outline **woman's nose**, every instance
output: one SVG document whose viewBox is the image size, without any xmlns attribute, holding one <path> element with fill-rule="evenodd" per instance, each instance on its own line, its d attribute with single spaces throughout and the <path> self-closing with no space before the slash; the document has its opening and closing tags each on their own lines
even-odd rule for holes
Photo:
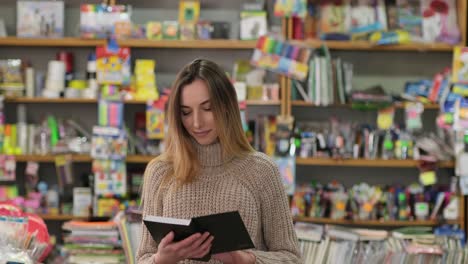
<svg viewBox="0 0 468 264">
<path fill-rule="evenodd" d="M 201 128 L 202 123 L 201 116 L 199 112 L 200 111 L 194 111 L 193 120 L 193 127 L 197 129 Z"/>
</svg>

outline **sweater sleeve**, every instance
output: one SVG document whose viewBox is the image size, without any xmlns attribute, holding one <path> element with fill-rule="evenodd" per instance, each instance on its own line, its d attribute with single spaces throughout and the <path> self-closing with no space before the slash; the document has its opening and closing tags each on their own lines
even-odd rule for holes
<svg viewBox="0 0 468 264">
<path fill-rule="evenodd" d="M 266 247 L 266 251 L 256 250 L 249 251 L 256 256 L 256 263 L 265 264 L 289 264 L 303 263 L 300 255 L 297 237 L 294 228 L 292 218 L 290 212 L 288 200 L 277 165 L 269 157 L 265 170 L 265 174 L 261 182 L 261 189 L 259 189 L 262 227 L 263 237 Z"/>
<path fill-rule="evenodd" d="M 147 166 L 144 173 L 142 196 L 142 213 L 144 218 L 147 215 L 162 215 L 162 199 L 160 186 L 163 178 L 167 170 L 164 162 L 153 159 Z M 140 243 L 137 251 L 136 258 L 138 264 L 153 264 L 153 256 L 157 250 L 158 244 L 153 240 L 151 235 L 144 224 L 142 222 L 142 229 Z"/>
</svg>

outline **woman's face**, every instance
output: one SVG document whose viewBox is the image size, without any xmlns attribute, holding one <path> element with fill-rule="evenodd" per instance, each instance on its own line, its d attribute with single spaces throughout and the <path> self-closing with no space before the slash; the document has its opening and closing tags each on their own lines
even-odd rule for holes
<svg viewBox="0 0 468 264">
<path fill-rule="evenodd" d="M 211 109 L 211 103 L 208 88 L 203 80 L 196 79 L 195 81 L 182 88 L 181 101 L 181 114 L 183 125 L 190 135 L 201 145 L 207 145 L 213 143 L 218 137 L 216 126 L 213 113 Z"/>
</svg>

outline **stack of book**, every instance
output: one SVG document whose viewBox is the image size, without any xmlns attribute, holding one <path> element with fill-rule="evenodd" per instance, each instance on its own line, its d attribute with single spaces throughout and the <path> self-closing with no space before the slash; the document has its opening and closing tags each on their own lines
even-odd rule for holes
<svg viewBox="0 0 468 264">
<path fill-rule="evenodd" d="M 63 228 L 67 233 L 64 238 L 64 250 L 68 257 L 68 263 L 74 263 L 78 264 L 85 263 L 90 263 L 119 264 L 125 262 L 125 256 L 119 234 L 118 224 L 114 222 L 96 222 L 71 221 L 64 223 Z"/>
<path fill-rule="evenodd" d="M 323 226 L 309 223 L 302 223 L 298 222 L 295 226 L 304 260 L 306 264 L 325 263 L 419 263 L 467 263 L 468 259 L 468 247 L 464 247 L 461 239 L 454 236 L 443 236 L 432 234 L 432 229 L 427 227 L 421 227 L 401 228 L 390 232 L 382 230 L 360 229 L 348 228 L 339 226 L 327 225 Z"/>
<path fill-rule="evenodd" d="M 332 59 L 329 50 L 325 45 L 320 48 L 315 50 L 311 59 L 309 62 L 309 68 L 308 79 L 304 82 L 292 80 L 292 100 L 303 100 L 312 104 L 325 106 L 333 104 L 345 104 L 347 101 L 347 95 L 352 91 L 353 66 L 351 63 L 345 62 L 340 58 Z"/>
</svg>

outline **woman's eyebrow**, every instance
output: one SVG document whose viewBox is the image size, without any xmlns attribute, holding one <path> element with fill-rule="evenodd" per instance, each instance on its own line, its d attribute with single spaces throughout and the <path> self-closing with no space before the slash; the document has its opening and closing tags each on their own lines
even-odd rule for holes
<svg viewBox="0 0 468 264">
<path fill-rule="evenodd" d="M 210 99 L 206 100 L 201 103 L 200 104 L 200 105 L 204 105 L 210 102 Z M 191 108 L 189 106 L 181 105 L 179 106 L 182 108 Z"/>
</svg>

